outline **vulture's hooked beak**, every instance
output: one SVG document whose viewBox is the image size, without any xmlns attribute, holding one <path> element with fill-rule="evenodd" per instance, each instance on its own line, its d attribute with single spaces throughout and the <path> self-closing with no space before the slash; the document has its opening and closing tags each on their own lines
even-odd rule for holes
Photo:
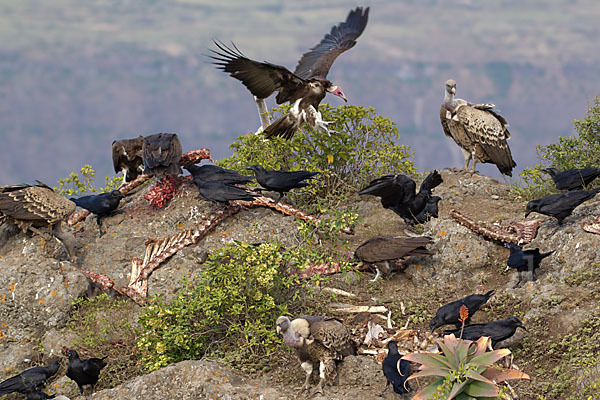
<svg viewBox="0 0 600 400">
<path fill-rule="evenodd" d="M 451 94 L 455 95 L 454 94 L 456 93 L 456 89 L 457 88 L 453 87 L 451 89 Z"/>
<path fill-rule="evenodd" d="M 329 89 L 329 92 L 341 98 L 346 102 L 347 102 L 347 98 L 345 96 L 341 87 L 337 86 L 334 86 Z"/>
</svg>

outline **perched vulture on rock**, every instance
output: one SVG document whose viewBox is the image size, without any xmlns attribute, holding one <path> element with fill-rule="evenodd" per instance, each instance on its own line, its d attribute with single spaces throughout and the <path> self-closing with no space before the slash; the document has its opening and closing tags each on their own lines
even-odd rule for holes
<svg viewBox="0 0 600 400">
<path fill-rule="evenodd" d="M 112 157 L 115 173 L 123 172 L 123 184 L 136 179 L 138 175 L 144 170 L 143 155 L 143 136 L 132 139 L 115 140 L 112 144 Z"/>
<path fill-rule="evenodd" d="M 461 149 L 465 158 L 464 170 L 468 168 L 469 162 L 473 160 L 472 168 L 473 172 L 477 162 L 495 164 L 502 174 L 512 176 L 512 170 L 516 165 L 512 157 L 507 141 L 510 137 L 507 121 L 495 111 L 493 104 L 473 104 L 461 99 L 455 99 L 456 83 L 453 79 L 445 82 L 445 98 L 440 110 L 440 118 L 445 135 L 452 138 Z"/>
<path fill-rule="evenodd" d="M 142 150 L 144 166 L 144 174 L 153 174 L 160 177 L 162 175 L 178 175 L 182 173 L 180 162 L 182 154 L 182 146 L 176 134 L 166 133 L 160 133 L 144 137 Z"/>
<path fill-rule="evenodd" d="M 355 45 L 357 39 L 365 29 L 368 20 L 369 8 L 358 7 L 349 13 L 346 21 L 334 26 L 319 44 L 303 55 L 293 73 L 284 67 L 266 62 L 258 62 L 245 57 L 234 44 L 231 48 L 221 43 L 215 42 L 220 51 L 210 50 L 216 55 L 212 57 L 218 67 L 243 83 L 256 98 L 265 99 L 277 91 L 277 104 L 288 102 L 293 106 L 290 111 L 265 129 L 265 137 L 280 136 L 289 140 L 303 122 L 307 122 L 315 129 L 327 131 L 327 126 L 330 122 L 324 121 L 318 109 L 320 103 L 328 92 L 347 100 L 341 88 L 326 79 L 329 69 L 338 56 Z"/>
<path fill-rule="evenodd" d="M 290 321 L 289 317 L 281 316 L 276 320 L 277 332 L 281 334 L 286 344 L 296 350 L 302 368 L 306 374 L 306 379 L 301 391 L 309 390 L 309 383 L 314 364 L 318 363 L 320 379 L 315 393 L 323 393 L 323 386 L 326 381 L 332 381 L 336 375 L 336 361 L 342 360 L 346 356 L 356 354 L 356 345 L 352 340 L 345 326 L 338 319 L 318 316 L 304 316 Z"/>
<path fill-rule="evenodd" d="M 375 266 L 377 273 L 373 281 L 374 281 L 382 274 L 387 275 L 395 269 L 395 262 L 391 266 L 390 263 L 408 256 L 421 256 L 433 254 L 425 247 L 433 243 L 432 239 L 428 237 L 411 237 L 389 236 L 379 236 L 367 240 L 358 247 L 355 251 L 355 257 L 365 263 L 371 263 Z"/>
<path fill-rule="evenodd" d="M 437 213 L 437 200 L 432 197 L 432 190 L 443 182 L 441 175 L 435 170 L 422 181 L 418 194 L 416 191 L 416 184 L 414 180 L 402 174 L 394 175 L 387 175 L 371 181 L 369 185 L 357 193 L 360 195 L 371 195 L 380 197 L 382 206 L 393 211 L 401 217 L 406 223 L 411 225 L 426 222 L 427 219 L 423 213 L 427 213 L 426 208 L 430 207 L 430 217 Z"/>
<path fill-rule="evenodd" d="M 9 218 L 24 231 L 28 229 L 39 233 L 36 228 L 40 227 L 51 226 L 53 235 L 64 244 L 71 261 L 73 261 L 76 241 L 72 234 L 62 231 L 61 222 L 69 217 L 76 209 L 75 203 L 57 194 L 48 186 L 38 181 L 38 185 L 30 185 L 24 184 L 0 187 L 0 219 Z"/>
</svg>

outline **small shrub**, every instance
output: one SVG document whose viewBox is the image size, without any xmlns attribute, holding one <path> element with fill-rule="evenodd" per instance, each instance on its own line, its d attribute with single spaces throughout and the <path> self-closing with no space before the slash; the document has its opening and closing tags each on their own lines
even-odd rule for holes
<svg viewBox="0 0 600 400">
<path fill-rule="evenodd" d="M 159 298 L 146 308 L 140 319 L 144 332 L 138 341 L 146 367 L 150 370 L 155 370 L 177 361 L 202 358 L 207 355 L 219 358 L 227 355 L 238 359 L 232 362 L 245 360 L 249 363 L 258 363 L 260 359 L 270 354 L 278 342 L 273 325 L 278 315 L 285 314 L 298 296 L 297 283 L 284 272 L 290 255 L 281 251 L 279 243 L 271 242 L 255 246 L 245 243 L 230 244 L 211 256 L 204 266 L 201 276 L 195 286 L 188 283 L 184 289 L 179 291 L 171 304 L 167 304 Z"/>
<path fill-rule="evenodd" d="M 576 168 L 597 167 L 600 159 L 600 97 L 596 97 L 592 105 L 588 107 L 587 114 L 584 120 L 574 120 L 573 123 L 577 136 L 559 137 L 559 142 L 545 146 L 537 146 L 538 157 L 543 163 L 531 168 L 525 168 L 520 175 L 524 184 L 514 187 L 512 191 L 515 196 L 529 200 L 557 192 L 555 187 L 549 175 L 545 174 L 542 169 L 552 167 L 562 170 Z"/>
<path fill-rule="evenodd" d="M 105 187 L 99 189 L 94 187 L 93 183 L 95 174 L 95 171 L 91 165 L 84 165 L 80 170 L 79 174 L 72 172 L 68 178 L 59 179 L 58 185 L 53 188 L 58 194 L 65 196 L 78 196 L 90 194 L 98 192 L 108 192 L 118 188 L 124 178 L 122 176 L 114 177 L 105 176 Z"/>
<path fill-rule="evenodd" d="M 123 299 L 111 299 L 105 293 L 91 299 L 78 298 L 72 304 L 73 308 L 66 328 L 76 334 L 77 338 L 72 345 L 79 350 L 85 350 L 90 357 L 102 357 L 107 356 L 108 365 L 103 369 L 97 389 L 113 387 L 141 374 L 142 370 L 141 356 L 136 346 L 137 334 L 137 328 L 130 320 L 130 314 L 134 306 L 130 301 Z M 82 359 L 89 356 L 82 355 Z"/>
<path fill-rule="evenodd" d="M 374 109 L 354 105 L 335 107 L 322 103 L 320 110 L 325 120 L 335 122 L 329 126 L 331 134 L 313 130 L 305 124 L 290 141 L 275 137 L 265 141 L 264 135 L 251 135 L 241 136 L 229 147 L 235 151 L 232 156 L 219 161 L 219 165 L 248 174 L 246 167 L 257 163 L 268 169 L 295 170 L 307 170 L 321 173 L 312 182 L 311 186 L 291 193 L 290 197 L 302 207 L 315 211 L 324 208 L 333 208 L 366 185 L 370 180 L 381 175 L 395 173 L 412 174 L 415 170 L 408 146 L 397 144 L 400 136 L 396 125 L 387 118 L 378 116 Z M 274 119 L 289 111 L 289 105 L 274 109 Z"/>
</svg>

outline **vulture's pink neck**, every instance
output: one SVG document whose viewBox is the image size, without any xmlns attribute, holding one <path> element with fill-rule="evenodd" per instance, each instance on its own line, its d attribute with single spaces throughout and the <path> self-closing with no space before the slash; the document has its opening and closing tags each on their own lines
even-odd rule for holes
<svg viewBox="0 0 600 400">
<path fill-rule="evenodd" d="M 453 112 L 456 107 L 456 101 L 454 100 L 454 96 L 451 92 L 445 91 L 444 106 L 448 111 Z"/>
<path fill-rule="evenodd" d="M 296 348 L 302 346 L 302 337 L 299 333 L 295 332 L 291 329 L 287 329 L 282 335 L 285 343 L 289 346 L 293 348 Z"/>
</svg>

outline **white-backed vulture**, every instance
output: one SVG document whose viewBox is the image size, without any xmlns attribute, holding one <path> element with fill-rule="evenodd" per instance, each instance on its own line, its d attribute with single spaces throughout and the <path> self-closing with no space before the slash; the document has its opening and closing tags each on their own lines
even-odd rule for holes
<svg viewBox="0 0 600 400">
<path fill-rule="evenodd" d="M 290 321 L 289 317 L 281 316 L 276 320 L 277 332 L 281 334 L 286 344 L 296 350 L 302 368 L 306 374 L 305 382 L 301 390 L 304 391 L 309 389 L 309 381 L 315 364 L 319 363 L 319 375 L 320 379 L 315 393 L 323 393 L 323 386 L 327 381 L 332 382 L 336 375 L 336 361 L 340 361 L 346 356 L 356 354 L 356 345 L 351 338 L 345 326 L 338 319 L 318 316 L 304 316 Z"/>
<path fill-rule="evenodd" d="M 7 218 L 11 220 L 24 231 L 28 229 L 39 233 L 36 228 L 50 226 L 54 236 L 64 244 L 71 261 L 74 259 L 76 240 L 72 234 L 62 231 L 61 222 L 69 217 L 76 209 L 75 203 L 57 194 L 48 186 L 38 181 L 37 186 L 24 184 L 0 187 L 0 219 Z"/>
<path fill-rule="evenodd" d="M 445 135 L 452 138 L 461 149 L 465 158 L 464 170 L 468 168 L 469 162 L 473 160 L 472 168 L 473 172 L 477 162 L 495 164 L 502 174 L 512 176 L 512 170 L 516 165 L 512 157 L 507 141 L 511 136 L 507 128 L 508 124 L 506 120 L 494 110 L 494 104 L 473 104 L 461 99 L 455 99 L 456 83 L 453 79 L 445 82 L 445 98 L 440 110 L 440 119 Z"/>
</svg>

